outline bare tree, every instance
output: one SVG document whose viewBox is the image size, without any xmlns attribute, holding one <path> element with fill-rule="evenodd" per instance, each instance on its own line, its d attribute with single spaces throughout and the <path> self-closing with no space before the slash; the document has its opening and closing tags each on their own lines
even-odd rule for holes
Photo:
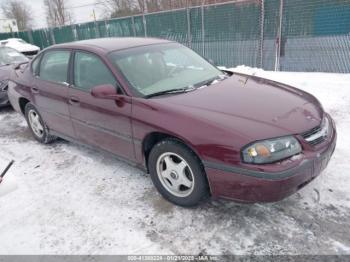
<svg viewBox="0 0 350 262">
<path fill-rule="evenodd" d="M 24 1 L 18 0 L 10 0 L 1 5 L 1 8 L 3 13 L 6 18 L 11 19 L 15 19 L 17 22 L 18 29 L 21 31 L 31 28 L 33 19 L 32 18 L 31 13 L 31 9 Z"/>
<path fill-rule="evenodd" d="M 72 15 L 66 7 L 66 4 L 67 0 L 44 0 L 45 11 L 46 13 L 46 18 L 48 26 L 53 27 L 66 25 L 72 23 Z"/>
<path fill-rule="evenodd" d="M 103 2 L 97 1 L 102 7 L 105 18 L 110 18 L 126 16 L 132 15 L 140 12 L 137 0 L 104 0 Z"/>
<path fill-rule="evenodd" d="M 141 12 L 139 13 L 143 13 L 147 12 L 147 9 L 146 0 L 137 0 L 138 8 L 138 10 Z"/>
<path fill-rule="evenodd" d="M 128 16 L 141 13 L 157 12 L 159 11 L 176 9 L 194 6 L 199 6 L 203 4 L 209 4 L 227 2 L 233 0 L 105 0 L 101 2 L 100 0 L 95 1 L 102 7 L 105 18 L 125 16 Z"/>
<path fill-rule="evenodd" d="M 101 3 L 101 1 L 97 0 L 98 3 L 103 6 L 104 14 L 106 14 L 106 17 L 117 17 L 150 12 L 155 12 L 168 9 L 172 9 L 172 6 L 177 6 L 175 7 L 182 6 L 177 2 L 186 3 L 187 0 L 106 0 Z"/>
</svg>

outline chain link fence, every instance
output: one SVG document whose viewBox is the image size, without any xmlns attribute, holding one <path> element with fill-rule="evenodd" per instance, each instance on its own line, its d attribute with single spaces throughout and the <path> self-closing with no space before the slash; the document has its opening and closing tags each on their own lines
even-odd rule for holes
<svg viewBox="0 0 350 262">
<path fill-rule="evenodd" d="M 312 71 L 350 73 L 350 0 L 237 0 L 231 2 L 208 5 L 192 6 L 180 9 L 151 13 L 147 13 L 133 16 L 46 29 L 41 29 L 22 32 L 4 33 L 0 34 L 0 39 L 17 37 L 44 48 L 54 44 L 101 37 L 122 37 L 131 36 L 164 38 L 176 41 L 188 46 L 208 59 L 213 60 L 216 64 L 231 67 L 239 65 L 245 65 L 253 67 L 260 67 L 266 70 L 299 71 Z"/>
</svg>

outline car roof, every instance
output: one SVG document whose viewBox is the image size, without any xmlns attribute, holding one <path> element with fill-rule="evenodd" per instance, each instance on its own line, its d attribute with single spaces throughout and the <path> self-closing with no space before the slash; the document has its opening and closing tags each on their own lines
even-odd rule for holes
<svg viewBox="0 0 350 262">
<path fill-rule="evenodd" d="M 108 38 L 103 38 L 93 39 L 78 41 L 67 43 L 55 45 L 48 49 L 55 48 L 70 48 L 87 49 L 91 50 L 94 49 L 98 49 L 107 53 L 111 51 L 115 51 L 125 49 L 142 46 L 165 43 L 171 43 L 172 41 L 162 39 L 154 38 L 129 37 L 128 37 L 112 37 Z"/>
</svg>

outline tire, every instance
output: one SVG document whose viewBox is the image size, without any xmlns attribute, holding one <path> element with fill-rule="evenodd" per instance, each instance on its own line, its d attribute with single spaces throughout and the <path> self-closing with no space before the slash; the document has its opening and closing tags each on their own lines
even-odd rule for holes
<svg viewBox="0 0 350 262">
<path fill-rule="evenodd" d="M 209 188 L 205 171 L 199 159 L 193 151 L 180 142 L 174 139 L 169 139 L 158 142 L 152 149 L 149 155 L 148 164 L 150 175 L 154 185 L 162 196 L 167 200 L 179 206 L 190 207 L 196 206 L 209 197 Z"/>
<path fill-rule="evenodd" d="M 39 142 L 44 144 L 48 144 L 54 141 L 57 137 L 50 135 L 49 130 L 47 126 L 43 120 L 40 114 L 34 106 L 33 104 L 29 103 L 27 103 L 25 107 L 25 117 L 30 130 L 34 138 Z"/>
</svg>

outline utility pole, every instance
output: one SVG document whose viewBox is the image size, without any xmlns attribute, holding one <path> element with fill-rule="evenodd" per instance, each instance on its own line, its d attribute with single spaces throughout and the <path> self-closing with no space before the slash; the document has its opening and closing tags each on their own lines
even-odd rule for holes
<svg viewBox="0 0 350 262">
<path fill-rule="evenodd" d="M 93 15 L 94 21 L 96 24 L 96 16 L 94 8 L 93 10 Z"/>
<path fill-rule="evenodd" d="M 283 12 L 284 0 L 280 0 L 280 4 L 279 19 L 279 23 L 278 34 L 276 40 L 276 54 L 275 67 L 275 71 L 279 71 L 280 69 L 280 58 L 282 38 L 282 30 Z"/>
<path fill-rule="evenodd" d="M 144 32 L 145 37 L 147 37 L 147 26 L 146 21 L 145 14 L 148 13 L 147 0 L 143 0 L 144 10 L 144 11 L 142 15 L 143 20 Z"/>
<path fill-rule="evenodd" d="M 99 37 L 100 37 L 100 34 L 98 26 L 96 19 L 96 16 L 94 8 L 93 11 L 93 15 L 95 27 L 96 36 Z"/>
</svg>

